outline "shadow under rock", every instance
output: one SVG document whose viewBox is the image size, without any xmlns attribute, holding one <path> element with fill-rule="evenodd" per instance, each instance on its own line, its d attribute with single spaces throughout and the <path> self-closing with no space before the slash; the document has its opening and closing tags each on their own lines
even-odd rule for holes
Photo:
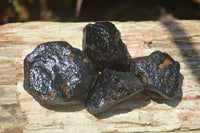
<svg viewBox="0 0 200 133">
<path fill-rule="evenodd" d="M 70 112 L 79 111 L 85 108 L 85 107 L 84 103 L 79 102 L 77 103 L 71 104 L 71 103 L 63 105 L 56 105 L 58 104 L 54 105 L 50 105 L 42 104 L 41 103 L 39 104 L 45 108 L 56 111 L 61 112 Z"/>
<path fill-rule="evenodd" d="M 127 113 L 133 110 L 134 109 L 138 109 L 146 106 L 151 102 L 151 98 L 150 100 L 149 96 L 142 92 L 141 92 L 136 95 L 132 97 L 128 98 L 128 99 L 121 102 L 117 105 L 114 107 L 99 114 L 95 115 L 96 118 L 101 119 L 109 118 L 109 117 L 120 114 Z"/>
</svg>

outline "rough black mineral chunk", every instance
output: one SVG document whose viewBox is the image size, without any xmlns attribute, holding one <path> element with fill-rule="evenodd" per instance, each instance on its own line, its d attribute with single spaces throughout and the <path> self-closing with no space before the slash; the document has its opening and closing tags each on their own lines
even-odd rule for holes
<svg viewBox="0 0 200 133">
<path fill-rule="evenodd" d="M 122 71 L 129 71 L 130 61 L 131 61 L 131 57 L 127 49 L 126 45 L 122 42 L 120 33 L 117 29 L 112 23 L 108 22 L 97 22 L 94 24 L 87 24 L 83 31 L 83 50 L 88 56 L 95 65 L 98 70 L 101 70 L 105 68 Z"/>
<path fill-rule="evenodd" d="M 130 72 L 121 72 L 113 70 L 104 69 L 98 78 L 92 92 L 91 93 L 88 97 L 86 103 L 86 107 L 90 113 L 95 114 L 101 113 L 102 112 L 112 107 L 121 101 L 122 101 L 130 97 L 143 90 L 144 86 L 145 86 L 144 83 Z"/>
<path fill-rule="evenodd" d="M 145 57 L 141 57 L 132 59 L 131 68 L 133 71 L 148 87 L 145 88 L 145 89 L 149 94 L 151 96 L 154 98 L 159 99 L 170 99 L 174 97 L 177 90 L 179 86 L 180 81 L 180 64 L 170 57 L 167 53 L 163 53 L 159 51 L 155 51 L 150 55 Z"/>
<path fill-rule="evenodd" d="M 61 105 L 83 101 L 86 97 L 95 77 L 95 71 L 91 62 L 85 55 L 84 53 L 77 49 L 72 47 L 71 45 L 66 42 L 62 41 L 56 42 L 49 42 L 41 44 L 35 48 L 35 50 L 26 57 L 24 61 L 24 86 L 25 90 L 29 93 L 38 101 L 43 104 L 48 105 Z"/>
</svg>

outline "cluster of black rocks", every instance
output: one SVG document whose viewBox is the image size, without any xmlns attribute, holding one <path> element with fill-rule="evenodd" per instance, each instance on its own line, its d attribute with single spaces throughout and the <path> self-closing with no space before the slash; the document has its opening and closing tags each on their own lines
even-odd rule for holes
<svg viewBox="0 0 200 133">
<path fill-rule="evenodd" d="M 172 99 L 175 95 L 180 84 L 180 66 L 178 62 L 174 61 L 168 54 L 157 51 L 146 57 L 132 58 L 129 53 L 126 45 L 122 42 L 119 30 L 110 22 L 97 22 L 94 24 L 87 24 L 83 31 L 83 51 L 72 47 L 69 43 L 62 41 L 57 41 L 44 43 L 37 46 L 33 52 L 26 56 L 24 63 L 24 88 L 29 93 L 39 102 L 44 105 L 48 105 L 55 106 L 59 105 L 68 107 L 67 105 L 71 106 L 77 103 L 84 103 L 88 111 L 93 114 L 98 114 L 112 107 L 118 103 L 142 91 L 147 92 L 152 98 L 161 99 Z"/>
</svg>

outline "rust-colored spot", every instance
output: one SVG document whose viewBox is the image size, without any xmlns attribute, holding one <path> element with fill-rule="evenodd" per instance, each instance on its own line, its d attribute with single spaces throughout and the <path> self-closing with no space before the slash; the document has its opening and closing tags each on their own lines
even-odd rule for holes
<svg viewBox="0 0 200 133">
<path fill-rule="evenodd" d="M 68 100 L 70 97 L 69 93 L 68 95 L 69 89 L 69 87 L 64 85 L 66 85 L 66 82 L 64 81 L 61 87 L 61 88 L 67 96 Z"/>
<path fill-rule="evenodd" d="M 73 60 L 74 60 L 74 56 L 75 54 L 71 52 L 70 55 L 70 59 Z"/>
<path fill-rule="evenodd" d="M 142 76 L 142 79 L 145 84 L 147 83 L 147 80 L 145 76 Z"/>
<path fill-rule="evenodd" d="M 45 95 L 44 98 L 50 100 L 51 96 L 50 98 L 50 95 Z"/>
<path fill-rule="evenodd" d="M 170 80 L 173 81 L 175 77 L 170 77 Z"/>
<path fill-rule="evenodd" d="M 83 62 L 86 63 L 88 63 L 88 59 L 87 58 L 83 58 Z"/>
<path fill-rule="evenodd" d="M 57 96 L 57 93 L 55 92 L 50 92 L 50 96 L 53 97 L 53 96 Z"/>
<path fill-rule="evenodd" d="M 69 87 L 67 85 L 64 89 L 65 95 L 66 93 L 68 100 L 70 97 L 69 93 L 68 95 L 69 89 Z"/>
<path fill-rule="evenodd" d="M 122 82 L 118 82 L 117 85 L 120 85 L 121 83 Z"/>
<path fill-rule="evenodd" d="M 131 65 L 130 67 L 130 71 L 134 70 L 134 69 Z"/>
<path fill-rule="evenodd" d="M 60 45 L 57 46 L 60 50 L 61 46 Z"/>
<path fill-rule="evenodd" d="M 170 77 L 169 83 L 170 85 L 174 84 L 174 77 Z"/>
<path fill-rule="evenodd" d="M 158 67 L 162 69 L 164 69 L 165 66 L 168 68 L 171 63 L 172 65 L 172 63 L 169 59 L 165 59 L 165 60 L 162 65 L 161 63 Z"/>
<path fill-rule="evenodd" d="M 50 92 L 49 94 L 44 96 L 45 98 L 49 100 L 53 97 L 56 97 L 58 94 L 55 92 Z"/>
</svg>

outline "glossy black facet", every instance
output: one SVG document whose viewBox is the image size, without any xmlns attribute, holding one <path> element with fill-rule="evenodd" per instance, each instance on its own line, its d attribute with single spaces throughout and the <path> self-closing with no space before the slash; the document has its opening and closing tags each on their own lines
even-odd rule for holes
<svg viewBox="0 0 200 133">
<path fill-rule="evenodd" d="M 130 97 L 143 90 L 144 86 L 145 86 L 144 83 L 130 72 L 123 72 L 112 70 L 104 69 L 98 78 L 92 92 L 89 95 L 86 102 L 86 107 L 90 113 L 95 114 L 101 113 L 102 112 L 114 106 L 118 103 Z"/>
<path fill-rule="evenodd" d="M 144 88 L 149 94 L 151 96 L 154 98 L 159 99 L 170 99 L 174 97 L 178 89 L 180 81 L 180 64 L 170 57 L 167 53 L 163 53 L 159 51 L 154 51 L 151 55 L 144 57 L 134 58 L 132 59 L 131 68 L 134 73 L 149 87 Z"/>
<path fill-rule="evenodd" d="M 24 63 L 24 86 L 25 90 L 29 93 L 38 101 L 43 104 L 56 105 L 68 104 L 69 103 L 83 102 L 86 97 L 91 86 L 94 81 L 95 71 L 91 62 L 85 55 L 84 53 L 77 49 L 72 47 L 71 45 L 66 42 L 62 41 L 55 42 L 49 42 L 41 44 L 35 48 L 33 52 L 26 56 Z"/>
<path fill-rule="evenodd" d="M 87 24 L 83 31 L 83 50 L 88 56 L 95 65 L 95 66 L 97 70 L 101 70 L 105 68 L 122 71 L 129 71 L 130 61 L 131 61 L 131 57 L 127 49 L 127 46 L 122 42 L 120 33 L 115 26 L 115 25 L 109 22 L 97 22 L 94 24 Z"/>
</svg>

